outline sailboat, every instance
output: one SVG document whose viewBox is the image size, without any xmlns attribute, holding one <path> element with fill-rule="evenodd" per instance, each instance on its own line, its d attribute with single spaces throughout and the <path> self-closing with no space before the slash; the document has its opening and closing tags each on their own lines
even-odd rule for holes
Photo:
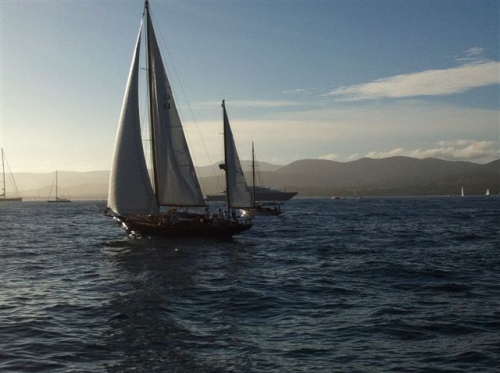
<svg viewBox="0 0 500 373">
<path fill-rule="evenodd" d="M 255 157 L 254 144 L 252 141 L 252 182 L 253 180 L 252 187 L 253 191 L 252 196 L 252 200 L 253 210 L 255 214 L 260 215 L 273 215 L 277 216 L 284 212 L 279 206 L 274 206 L 273 208 L 265 206 L 263 206 L 259 203 L 257 203 L 256 198 L 257 193 L 256 192 L 256 174 Z"/>
<path fill-rule="evenodd" d="M 22 201 L 22 197 L 7 197 L 6 181 L 5 166 L 4 152 L 2 147 L 1 151 L 2 159 L 2 181 L 3 179 L 2 188 L 2 192 L 0 195 L 0 203 L 3 202 L 18 202 Z M 17 193 L 18 194 L 16 185 L 12 175 L 12 177 L 13 183 Z"/>
<path fill-rule="evenodd" d="M 58 171 L 55 172 L 55 199 L 50 199 L 50 196 L 52 192 L 52 187 L 49 193 L 49 198 L 47 202 L 54 203 L 65 203 L 72 202 L 68 199 L 64 198 L 59 198 L 58 195 Z M 53 184 L 52 186 L 54 185 L 54 182 Z"/>
<path fill-rule="evenodd" d="M 485 193 L 486 196 L 489 196 L 490 194 L 489 188 L 488 187 Z"/>
<path fill-rule="evenodd" d="M 461 188 L 461 197 L 464 197 L 465 195 L 463 185 Z"/>
<path fill-rule="evenodd" d="M 139 235 L 160 235 L 170 237 L 229 237 L 250 229 L 253 224 L 253 216 L 241 208 L 251 207 L 251 199 L 236 150 L 224 102 L 222 103 L 224 131 L 225 162 L 221 167 L 226 171 L 227 205 L 226 214 L 213 215 L 205 204 L 166 72 L 151 20 L 149 2 L 146 0 L 141 26 L 136 43 L 121 112 L 112 163 L 106 214 L 114 217 L 128 233 Z M 152 162 L 150 177 L 142 142 L 139 109 L 139 70 L 141 36 L 144 31 L 146 38 L 148 95 L 149 105 L 150 151 Z M 201 209 L 201 212 L 187 210 L 187 208 Z"/>
</svg>

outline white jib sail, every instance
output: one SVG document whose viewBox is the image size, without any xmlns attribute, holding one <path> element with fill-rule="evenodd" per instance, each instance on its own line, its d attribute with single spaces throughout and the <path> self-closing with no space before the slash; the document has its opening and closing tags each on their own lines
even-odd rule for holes
<svg viewBox="0 0 500 373">
<path fill-rule="evenodd" d="M 173 98 L 172 91 L 164 66 L 150 19 L 148 18 L 150 47 L 149 55 L 150 61 L 151 90 L 152 110 L 151 118 L 155 134 L 155 143 L 156 169 L 158 188 L 157 194 L 161 205 L 180 206 L 201 206 L 205 205 L 200 186 L 195 171 L 179 115 Z"/>
<path fill-rule="evenodd" d="M 224 100 L 223 103 L 224 140 L 225 156 L 225 168 L 227 184 L 227 193 L 228 203 L 230 208 L 248 208 L 252 207 L 252 200 L 237 152 L 233 136 L 225 107 Z"/>
<path fill-rule="evenodd" d="M 110 178 L 108 198 L 108 207 L 119 215 L 138 214 L 158 214 L 159 209 L 156 203 L 145 160 L 140 127 L 139 107 L 138 102 L 139 58 L 141 30 L 138 37 L 125 93 L 119 124 L 115 145 Z"/>
</svg>

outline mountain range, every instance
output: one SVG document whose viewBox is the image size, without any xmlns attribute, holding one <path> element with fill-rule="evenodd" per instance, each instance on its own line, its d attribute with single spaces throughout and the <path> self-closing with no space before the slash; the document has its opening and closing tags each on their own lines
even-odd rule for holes
<svg viewBox="0 0 500 373">
<path fill-rule="evenodd" d="M 391 157 L 382 159 L 363 158 L 352 162 L 341 162 L 313 159 L 299 160 L 284 166 L 261 162 L 257 166 L 257 185 L 283 190 L 298 192 L 297 197 L 322 197 L 360 195 L 364 196 L 459 195 L 462 185 L 467 195 L 483 195 L 488 188 L 491 194 L 500 194 L 500 159 L 486 164 L 458 161 L 447 161 L 433 158 L 419 159 L 404 157 Z M 109 171 L 74 172 L 67 171 L 58 171 L 58 196 L 76 199 L 107 199 Z M 53 184 L 54 173 L 13 173 L 20 195 L 25 199 L 47 199 Z M 220 194 L 224 189 L 224 176 L 218 164 L 196 168 L 204 194 Z M 252 185 L 251 161 L 242 161 L 248 184 Z M 12 187 L 8 186 L 7 191 L 10 196 Z"/>
</svg>

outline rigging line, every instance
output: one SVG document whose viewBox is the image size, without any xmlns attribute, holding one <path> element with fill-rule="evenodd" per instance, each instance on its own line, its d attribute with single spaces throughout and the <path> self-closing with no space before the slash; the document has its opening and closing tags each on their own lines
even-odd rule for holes
<svg viewBox="0 0 500 373">
<path fill-rule="evenodd" d="M 264 181 L 260 164 L 256 157 L 254 155 L 254 162 L 256 170 L 257 177 L 256 179 L 256 185 L 261 186 L 265 186 L 265 185 Z M 257 184 L 258 181 L 259 184 Z"/>
<path fill-rule="evenodd" d="M 50 199 L 54 185 L 55 179 L 55 175 L 51 185 L 51 190 L 50 188 L 48 199 Z"/>
<path fill-rule="evenodd" d="M 189 101 L 186 93 L 179 76 L 166 42 L 160 29 L 156 28 L 156 33 L 161 41 L 162 46 L 167 53 L 167 56 L 170 62 L 169 66 L 165 66 L 166 69 L 171 66 L 172 66 L 172 71 L 178 83 L 183 96 L 186 103 L 189 111 L 192 117 L 199 136 L 203 145 L 204 150 L 210 165 L 214 174 L 217 175 L 215 167 L 213 162 L 210 156 L 205 142 L 201 134 L 200 128 L 197 121 Z M 177 111 L 180 117 L 181 122 L 185 123 L 184 117 L 179 107 L 177 105 Z M 184 132 L 190 149 L 192 149 L 190 137 L 186 130 Z M 197 158 L 195 154 L 190 154 L 194 159 L 195 163 L 198 164 Z M 156 25 L 156 18 L 150 14 L 153 20 Z M 218 178 L 216 178 L 219 184 L 219 188 L 221 186 Z M 198 180 L 203 187 L 203 184 L 199 178 Z M 172 95 L 175 96 L 173 91 L 172 87 Z"/>
<path fill-rule="evenodd" d="M 13 176 L 13 174 L 10 168 L 10 166 L 4 153 L 5 164 L 7 165 L 7 168 L 9 176 L 11 182 L 14 187 L 17 196 L 21 195 L 19 193 L 19 191 L 16 182 Z"/>
</svg>

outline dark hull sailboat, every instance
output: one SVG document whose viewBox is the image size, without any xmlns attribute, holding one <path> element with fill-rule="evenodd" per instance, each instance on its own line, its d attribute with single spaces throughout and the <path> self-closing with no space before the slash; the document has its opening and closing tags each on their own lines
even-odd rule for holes
<svg viewBox="0 0 500 373">
<path fill-rule="evenodd" d="M 253 189 L 252 187 L 253 194 L 252 192 L 253 210 L 254 214 L 259 215 L 276 216 L 281 215 L 284 211 L 281 210 L 281 207 L 276 205 L 272 207 L 263 206 L 255 197 L 256 195 L 256 173 L 255 156 L 254 145 L 252 142 L 252 183 Z"/>
<path fill-rule="evenodd" d="M 49 200 L 46 202 L 53 203 L 67 203 L 72 202 L 68 199 L 62 198 L 58 198 L 54 200 Z"/>
<path fill-rule="evenodd" d="M 297 192 L 287 192 L 275 189 L 268 188 L 259 186 L 256 186 L 254 195 L 252 190 L 250 191 L 252 194 L 252 199 L 255 195 L 255 201 L 266 202 L 283 202 L 288 201 L 294 197 L 299 193 Z M 207 195 L 205 199 L 206 202 L 224 201 L 226 198 L 225 192 L 224 194 L 219 194 Z"/>
<path fill-rule="evenodd" d="M 192 237 L 207 237 L 222 238 L 229 237 L 244 232 L 252 227 L 252 221 L 249 215 L 247 219 L 240 217 L 236 220 L 222 221 L 214 221 L 209 219 L 205 219 L 202 214 L 193 214 L 189 217 L 181 220 L 173 220 L 166 217 L 150 216 L 152 217 L 117 217 L 116 219 L 129 234 L 136 234 L 158 236 L 165 236 L 173 238 Z"/>
<path fill-rule="evenodd" d="M 127 232 L 142 235 L 158 235 L 170 237 L 229 237 L 250 229 L 253 224 L 251 214 L 241 209 L 251 206 L 251 200 L 245 180 L 240 180 L 243 174 L 236 150 L 225 107 L 223 101 L 225 164 L 228 198 L 227 212 L 225 217 L 211 215 L 204 201 L 176 106 L 157 42 L 150 15 L 149 2 L 145 0 L 144 25 L 146 40 L 149 110 L 150 151 L 152 160 L 151 178 L 145 159 L 139 113 L 139 57 L 143 22 L 137 40 L 121 113 L 111 169 L 107 214 L 114 217 Z M 201 209 L 200 212 L 187 211 L 186 208 Z"/>
<path fill-rule="evenodd" d="M 7 198 L 2 196 L 0 196 L 0 203 L 3 202 L 22 202 L 22 197 L 11 197 Z"/>
<path fill-rule="evenodd" d="M 69 199 L 63 198 L 58 197 L 58 171 L 56 171 L 55 176 L 55 199 L 50 199 L 50 195 L 52 191 L 52 187 L 51 190 L 49 193 L 49 198 L 47 201 L 47 202 L 52 203 L 67 203 L 71 202 Z"/>
</svg>

